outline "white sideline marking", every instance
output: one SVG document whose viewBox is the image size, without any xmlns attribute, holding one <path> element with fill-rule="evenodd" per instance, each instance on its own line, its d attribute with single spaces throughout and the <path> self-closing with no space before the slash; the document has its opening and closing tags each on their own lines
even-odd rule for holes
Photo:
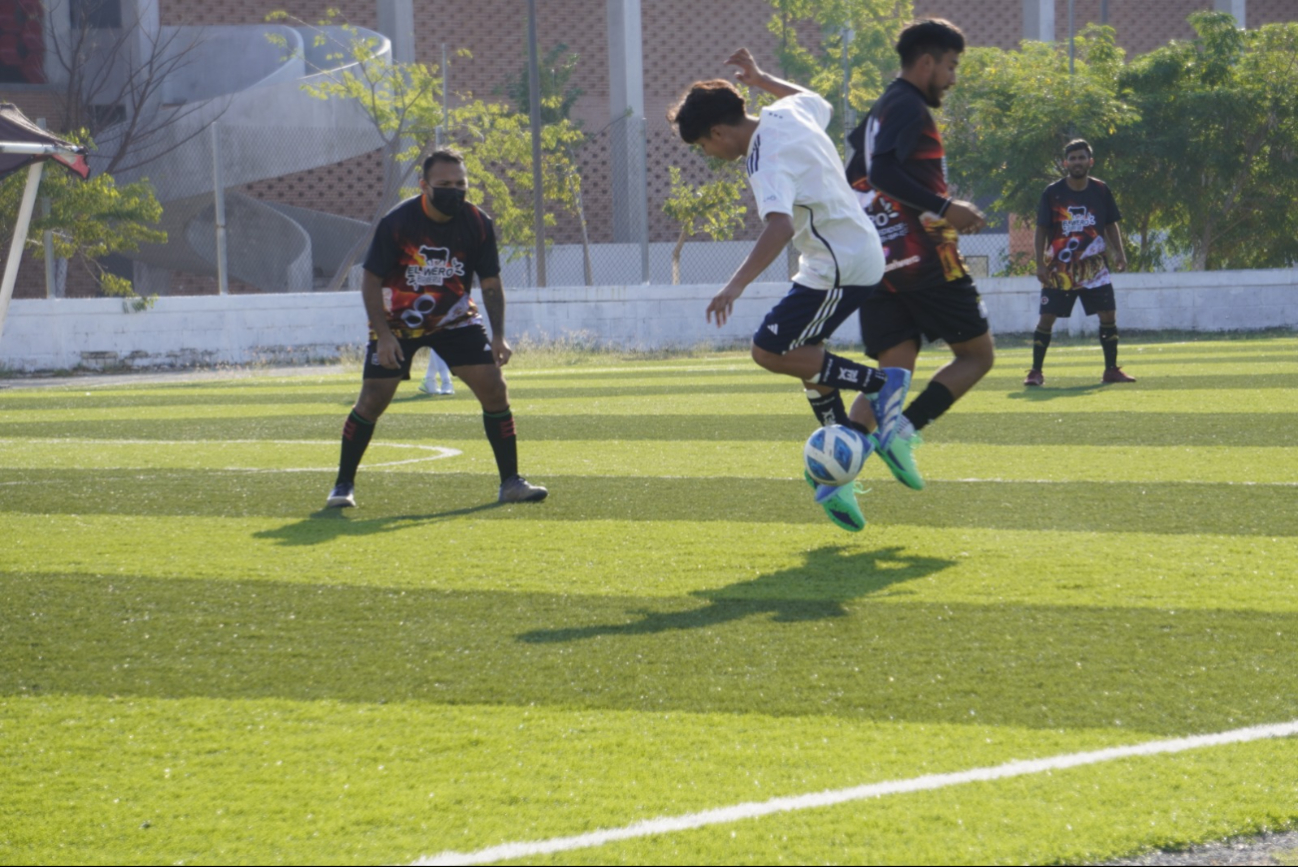
<svg viewBox="0 0 1298 867">
<path fill-rule="evenodd" d="M 417 859 L 412 865 L 475 865 L 595 847 L 617 841 L 652 836 L 751 819 L 779 813 L 818 808 L 895 794 L 933 790 L 973 782 L 991 781 L 1136 757 L 1175 753 L 1202 748 L 1298 735 L 1298 720 L 1285 723 L 1243 728 L 1214 734 L 1194 736 L 1009 763 L 955 773 L 937 774 L 737 805 L 678 816 L 641 821 L 621 828 L 602 830 L 579 835 L 538 841 L 509 843 L 468 853 L 446 852 Z"/>
<path fill-rule="evenodd" d="M 196 444 L 269 444 L 338 446 L 337 440 L 318 441 L 296 440 L 259 440 L 255 439 L 174 441 L 162 440 L 125 439 L 58 438 L 37 439 L 0 439 L 0 444 L 19 443 L 139 445 L 192 446 Z M 382 448 L 418 449 L 435 453 L 410 459 L 365 464 L 367 469 L 397 466 L 436 460 L 462 455 L 460 450 L 448 447 L 385 442 L 378 445 Z M 207 469 L 244 472 L 315 472 L 334 471 L 334 467 L 287 468 L 210 467 L 200 467 L 196 469 Z M 98 467 L 94 469 L 130 469 L 122 467 Z M 4 484 L 24 484 L 22 481 Z"/>
</svg>

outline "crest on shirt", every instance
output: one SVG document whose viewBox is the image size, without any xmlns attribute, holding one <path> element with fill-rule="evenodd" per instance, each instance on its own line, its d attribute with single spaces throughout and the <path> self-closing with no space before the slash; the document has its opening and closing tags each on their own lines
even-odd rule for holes
<svg viewBox="0 0 1298 867">
<path fill-rule="evenodd" d="M 1062 234 L 1070 234 L 1082 232 L 1085 228 L 1096 225 L 1095 216 L 1084 206 L 1067 205 L 1068 219 L 1062 221 L 1061 230 Z"/>
<path fill-rule="evenodd" d="M 415 290 L 425 286 L 442 286 L 448 278 L 465 276 L 464 263 L 452 256 L 449 248 L 421 246 L 415 256 L 415 263 L 407 267 L 406 283 Z"/>
</svg>

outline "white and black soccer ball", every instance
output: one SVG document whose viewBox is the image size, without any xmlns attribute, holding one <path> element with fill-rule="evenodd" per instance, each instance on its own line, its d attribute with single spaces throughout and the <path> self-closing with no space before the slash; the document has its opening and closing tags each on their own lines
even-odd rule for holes
<svg viewBox="0 0 1298 867">
<path fill-rule="evenodd" d="M 804 446 L 804 460 L 807 471 L 818 484 L 837 486 L 850 483 L 858 475 L 869 452 L 864 438 L 857 431 L 842 425 L 831 425 L 819 429 L 812 433 Z"/>
</svg>

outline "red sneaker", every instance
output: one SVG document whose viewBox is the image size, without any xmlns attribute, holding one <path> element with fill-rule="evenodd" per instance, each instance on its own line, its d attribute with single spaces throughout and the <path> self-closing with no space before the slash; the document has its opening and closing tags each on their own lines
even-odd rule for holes
<svg viewBox="0 0 1298 867">
<path fill-rule="evenodd" d="M 1044 377 L 1042 371 L 1035 369 L 1030 369 L 1026 377 L 1022 383 L 1026 386 L 1044 386 Z"/>
<path fill-rule="evenodd" d="M 1102 383 L 1108 384 L 1113 383 L 1125 383 L 1136 382 L 1135 378 L 1124 373 L 1121 368 L 1117 367 L 1105 369 L 1102 379 Z"/>
</svg>

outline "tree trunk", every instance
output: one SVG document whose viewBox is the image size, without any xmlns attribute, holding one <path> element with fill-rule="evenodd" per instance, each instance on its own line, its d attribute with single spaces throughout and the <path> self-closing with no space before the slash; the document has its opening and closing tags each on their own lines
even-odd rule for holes
<svg viewBox="0 0 1298 867">
<path fill-rule="evenodd" d="M 680 260 L 683 247 L 688 235 L 686 228 L 683 227 L 672 252 L 672 285 L 680 285 Z"/>
</svg>

